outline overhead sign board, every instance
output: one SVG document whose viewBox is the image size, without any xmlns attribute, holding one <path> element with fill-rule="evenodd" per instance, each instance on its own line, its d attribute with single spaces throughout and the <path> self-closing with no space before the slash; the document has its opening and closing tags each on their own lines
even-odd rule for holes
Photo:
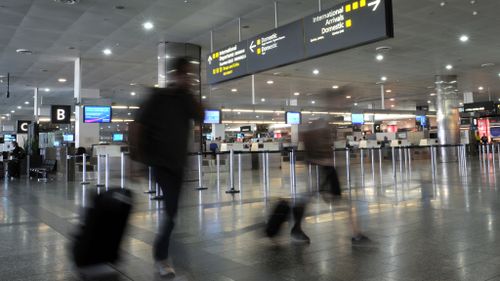
<svg viewBox="0 0 500 281">
<path fill-rule="evenodd" d="M 29 120 L 18 120 L 17 123 L 17 133 L 28 133 L 29 129 L 29 125 L 33 122 Z"/>
<path fill-rule="evenodd" d="M 308 57 L 314 57 L 373 42 L 393 36 L 392 9 L 392 5 L 390 0 L 359 0 L 357 1 L 349 1 L 326 10 L 304 18 L 304 33 L 306 53 Z"/>
<path fill-rule="evenodd" d="M 232 79 L 243 76 L 247 74 L 247 46 L 246 41 L 242 41 L 210 54 L 207 60 L 207 73 L 208 83 L 212 84 Z"/>
<path fill-rule="evenodd" d="M 71 122 L 71 106 L 67 105 L 52 105 L 51 108 L 51 123 L 56 124 L 70 124 Z"/>
<path fill-rule="evenodd" d="M 207 79 L 209 84 L 214 84 L 236 78 L 315 57 L 393 37 L 392 0 L 351 0 L 284 26 L 277 28 L 211 53 L 207 58 Z"/>
<path fill-rule="evenodd" d="M 303 29 L 302 20 L 300 20 L 261 34 L 247 40 L 248 52 L 247 72 L 254 73 L 290 63 L 291 62 L 302 60 L 305 56 L 303 40 Z"/>
</svg>

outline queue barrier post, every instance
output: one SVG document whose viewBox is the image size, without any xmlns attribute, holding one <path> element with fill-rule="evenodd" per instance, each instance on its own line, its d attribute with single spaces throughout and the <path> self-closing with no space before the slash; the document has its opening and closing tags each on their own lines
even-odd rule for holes
<svg viewBox="0 0 500 281">
<path fill-rule="evenodd" d="M 103 155 L 99 154 L 97 156 L 97 182 L 96 187 L 104 187 L 104 184 L 101 183 L 101 160 L 102 156 Z"/>
<path fill-rule="evenodd" d="M 197 156 L 198 162 L 198 187 L 195 189 L 199 191 L 203 190 L 207 190 L 208 188 L 204 186 L 203 185 L 203 175 L 202 158 L 202 152 L 199 152 Z"/>
<path fill-rule="evenodd" d="M 226 193 L 231 194 L 240 193 L 240 191 L 235 189 L 234 184 L 234 151 L 232 150 L 230 150 L 229 157 L 229 184 L 228 189 L 226 192 Z"/>
<path fill-rule="evenodd" d="M 84 152 L 84 154 L 82 154 L 82 180 L 81 184 L 84 185 L 88 185 L 89 183 L 86 179 L 86 172 L 87 174 L 86 167 L 86 160 L 87 156 Z"/>
</svg>

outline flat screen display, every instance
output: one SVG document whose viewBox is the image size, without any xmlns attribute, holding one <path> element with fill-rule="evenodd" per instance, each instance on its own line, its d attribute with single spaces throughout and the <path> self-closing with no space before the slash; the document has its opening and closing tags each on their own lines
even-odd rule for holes
<svg viewBox="0 0 500 281">
<path fill-rule="evenodd" d="M 420 122 L 420 126 L 426 128 L 427 126 L 427 117 L 424 115 L 418 115 L 416 116 L 416 120 L 419 124 Z"/>
<path fill-rule="evenodd" d="M 364 124 L 364 114 L 352 114 L 351 116 L 351 120 L 352 124 L 360 125 Z"/>
<path fill-rule="evenodd" d="M 72 134 L 64 134 L 63 137 L 63 141 L 66 142 L 74 142 L 74 135 Z"/>
<path fill-rule="evenodd" d="M 112 138 L 114 142 L 122 142 L 124 139 L 124 135 L 120 133 L 115 133 Z"/>
<path fill-rule="evenodd" d="M 491 127 L 490 130 L 491 137 L 500 137 L 500 127 Z"/>
<path fill-rule="evenodd" d="M 11 142 L 16 141 L 16 135 L 14 134 L 5 134 L 4 137 L 4 142 Z"/>
<path fill-rule="evenodd" d="M 301 113 L 299 112 L 286 112 L 286 124 L 293 125 L 300 125 L 301 123 Z"/>
<path fill-rule="evenodd" d="M 112 115 L 111 110 L 111 106 L 84 106 L 84 123 L 110 123 L 111 121 Z"/>
<path fill-rule="evenodd" d="M 205 110 L 205 116 L 204 123 L 207 124 L 220 124 L 221 122 L 221 111 L 219 110 Z"/>
</svg>

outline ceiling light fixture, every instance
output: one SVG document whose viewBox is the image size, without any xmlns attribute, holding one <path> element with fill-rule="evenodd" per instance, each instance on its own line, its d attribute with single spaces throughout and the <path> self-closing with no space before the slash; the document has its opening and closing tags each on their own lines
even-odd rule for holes
<svg viewBox="0 0 500 281">
<path fill-rule="evenodd" d="M 443 0 L 440 4 L 441 7 L 444 7 L 446 4 L 445 0 L 444 2 Z"/>
<path fill-rule="evenodd" d="M 358 103 L 354 103 L 354 106 L 358 106 Z"/>
<path fill-rule="evenodd" d="M 107 48 L 102 51 L 104 55 L 107 55 L 108 56 L 112 54 L 112 50 L 108 48 Z"/>
<path fill-rule="evenodd" d="M 154 24 L 152 22 L 148 21 L 146 22 L 144 22 L 143 25 L 142 25 L 145 30 L 152 30 L 154 28 Z"/>
<path fill-rule="evenodd" d="M 393 104 L 392 103 L 391 108 L 394 108 L 396 106 Z"/>
<path fill-rule="evenodd" d="M 65 78 L 60 78 L 59 77 L 58 82 L 63 83 L 67 82 L 67 79 Z"/>
<path fill-rule="evenodd" d="M 393 90 L 389 89 L 385 91 L 388 93 L 391 93 L 392 91 Z"/>
<path fill-rule="evenodd" d="M 261 102 L 265 102 L 266 100 L 267 99 L 263 98 L 262 97 Z"/>
<path fill-rule="evenodd" d="M 390 101 L 395 101 L 395 98 L 390 98 Z"/>
<path fill-rule="evenodd" d="M 274 84 L 274 81 L 272 80 L 268 80 L 266 83 L 270 85 Z"/>
<path fill-rule="evenodd" d="M 319 74 L 319 70 L 318 69 L 314 69 L 313 72 L 314 75 L 318 75 Z"/>
<path fill-rule="evenodd" d="M 29 101 L 25 101 L 24 105 L 25 103 L 25 105 L 29 105 Z"/>
<path fill-rule="evenodd" d="M 206 99 L 207 97 L 206 96 L 202 96 L 202 99 Z"/>
<path fill-rule="evenodd" d="M 448 70 L 452 70 L 453 68 L 454 67 L 450 64 L 448 64 L 448 66 L 447 64 L 445 68 Z"/>
<path fill-rule="evenodd" d="M 33 52 L 27 49 L 18 49 L 17 48 L 16 53 L 22 54 L 31 55 Z"/>
<path fill-rule="evenodd" d="M 77 4 L 81 1 L 79 0 L 54 0 L 54 2 L 57 2 L 62 4 L 73 5 Z"/>
<path fill-rule="evenodd" d="M 11 113 L 15 113 L 15 110 L 11 110 Z"/>
<path fill-rule="evenodd" d="M 382 61 L 384 58 L 385 57 L 381 54 L 377 54 L 376 56 L 376 60 L 378 61 Z"/>
<path fill-rule="evenodd" d="M 351 96 L 346 96 L 346 99 L 351 99 Z"/>
<path fill-rule="evenodd" d="M 313 100 L 313 101 L 310 102 L 313 104 L 317 103 Z"/>
<path fill-rule="evenodd" d="M 17 106 L 17 109 L 21 109 L 23 107 L 21 106 Z"/>
<path fill-rule="evenodd" d="M 431 104 L 431 101 L 429 100 L 426 102 L 429 104 Z"/>
<path fill-rule="evenodd" d="M 301 94 L 299 92 L 295 92 L 294 95 L 295 96 L 299 96 Z"/>
<path fill-rule="evenodd" d="M 44 91 L 46 92 L 50 92 L 51 91 L 50 88 L 45 88 Z"/>
<path fill-rule="evenodd" d="M 387 77 L 386 76 L 382 76 L 381 79 L 381 81 L 387 81 Z"/>
<path fill-rule="evenodd" d="M 436 96 L 436 93 L 430 93 L 430 96 Z"/>
<path fill-rule="evenodd" d="M 131 96 L 136 96 L 136 92 L 131 92 L 131 94 L 130 92 Z"/>
<path fill-rule="evenodd" d="M 230 92 L 237 92 L 239 90 L 235 88 L 234 88 L 230 90 L 232 91 Z"/>
<path fill-rule="evenodd" d="M 478 88 L 479 91 L 483 91 L 484 89 L 484 87 L 480 86 Z"/>
<path fill-rule="evenodd" d="M 333 85 L 332 88 L 334 89 L 338 89 L 340 87 L 337 85 Z"/>
<path fill-rule="evenodd" d="M 460 41 L 463 42 L 467 42 L 469 39 L 470 38 L 466 35 L 461 35 L 459 38 Z"/>
</svg>

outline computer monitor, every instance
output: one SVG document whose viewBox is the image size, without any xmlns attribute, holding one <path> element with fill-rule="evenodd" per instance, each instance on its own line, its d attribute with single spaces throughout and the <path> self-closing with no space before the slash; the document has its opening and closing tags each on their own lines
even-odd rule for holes
<svg viewBox="0 0 500 281">
<path fill-rule="evenodd" d="M 351 121 L 353 125 L 363 125 L 364 123 L 364 114 L 353 114 L 355 113 L 351 114 Z"/>
<path fill-rule="evenodd" d="M 84 114 L 83 112 L 84 123 L 110 123 L 112 119 L 112 111 L 111 106 L 84 106 Z"/>
<path fill-rule="evenodd" d="M 63 137 L 63 141 L 66 142 L 74 142 L 74 134 L 64 134 Z"/>
<path fill-rule="evenodd" d="M 205 114 L 204 123 L 207 124 L 221 124 L 221 111 L 219 110 L 205 110 Z"/>
<path fill-rule="evenodd" d="M 286 113 L 286 124 L 291 125 L 300 125 L 301 123 L 301 113 L 299 112 L 293 112 L 289 111 L 287 112 Z"/>
<path fill-rule="evenodd" d="M 117 133 L 113 134 L 112 138 L 114 142 L 123 142 L 124 138 L 124 135 L 121 133 Z"/>
<path fill-rule="evenodd" d="M 4 142 L 11 142 L 16 141 L 17 137 L 16 134 L 5 134 L 4 137 Z"/>
</svg>

